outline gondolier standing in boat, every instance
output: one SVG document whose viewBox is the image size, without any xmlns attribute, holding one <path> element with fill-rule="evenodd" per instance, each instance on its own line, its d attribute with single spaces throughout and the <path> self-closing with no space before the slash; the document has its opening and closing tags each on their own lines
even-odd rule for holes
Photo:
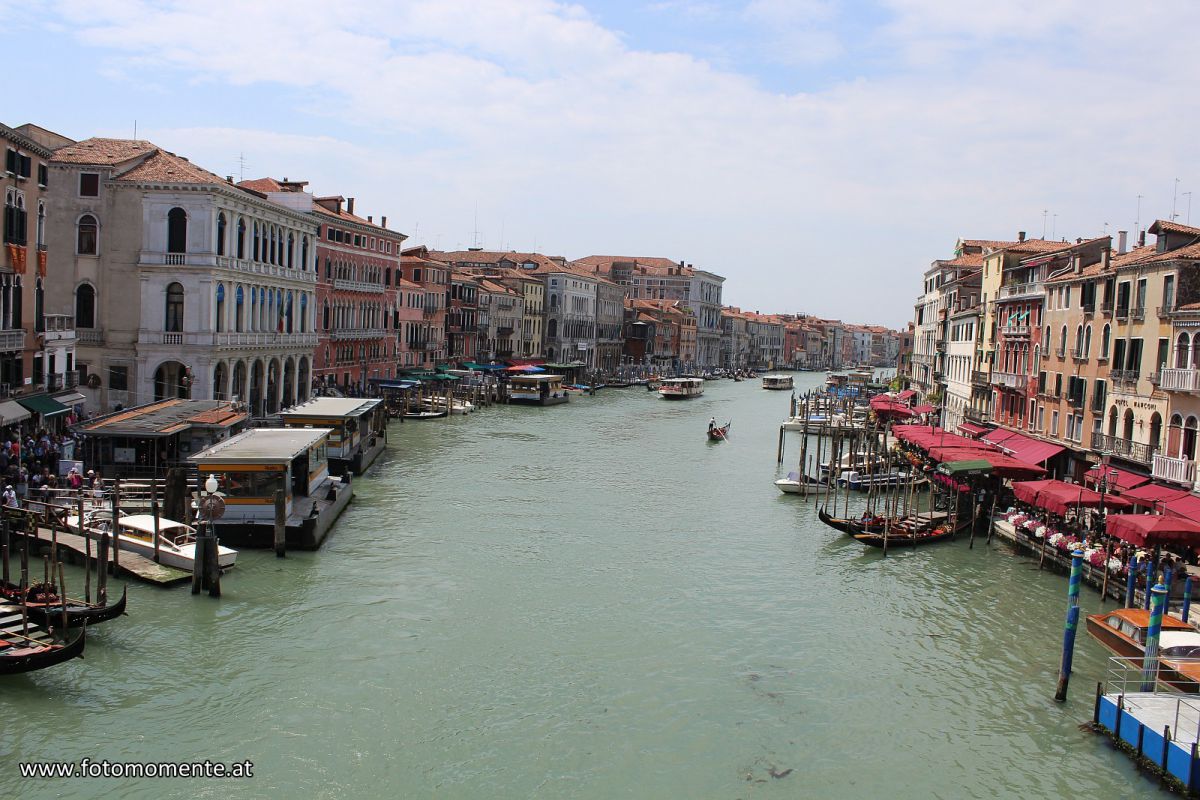
<svg viewBox="0 0 1200 800">
<path fill-rule="evenodd" d="M 716 427 L 715 422 L 715 417 L 711 417 L 708 426 L 708 431 L 711 433 L 714 429 Z"/>
</svg>

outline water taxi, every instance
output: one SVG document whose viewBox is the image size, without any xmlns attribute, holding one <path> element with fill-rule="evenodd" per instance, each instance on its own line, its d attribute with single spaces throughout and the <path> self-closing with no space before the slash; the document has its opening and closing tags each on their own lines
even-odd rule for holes
<svg viewBox="0 0 1200 800">
<path fill-rule="evenodd" d="M 1178 690 L 1191 693 L 1200 692 L 1200 633 L 1189 624 L 1171 615 L 1163 615 L 1160 635 L 1158 681 Z M 1138 608 L 1123 608 L 1107 612 L 1088 615 L 1086 619 L 1087 632 L 1101 645 L 1119 657 L 1139 660 L 1144 657 L 1146 636 L 1149 626 L 1150 610 Z"/>
<path fill-rule="evenodd" d="M 688 399 L 703 395 L 703 380 L 695 377 L 682 377 L 678 378 L 663 378 L 658 390 L 662 399 Z"/>
<path fill-rule="evenodd" d="M 547 406 L 569 402 L 569 395 L 563 386 L 563 376 L 555 374 L 535 374 L 531 375 L 518 375 L 511 378 L 509 385 L 509 403 L 516 404 Z"/>
<path fill-rule="evenodd" d="M 193 572 L 196 556 L 196 532 L 194 528 L 184 523 L 158 517 L 157 524 L 159 563 L 189 572 Z M 121 549 L 153 560 L 155 556 L 155 517 L 148 514 L 120 515 L 116 522 L 116 541 Z M 84 525 L 90 529 L 114 533 L 110 511 L 98 511 L 84 516 Z M 218 563 L 222 570 L 232 568 L 236 561 L 238 551 L 218 544 Z M 68 516 L 65 523 L 74 530 L 79 525 L 77 516 Z"/>
<path fill-rule="evenodd" d="M 772 390 L 792 390 L 794 383 L 793 376 L 788 374 L 767 374 L 762 377 L 762 388 Z"/>
</svg>

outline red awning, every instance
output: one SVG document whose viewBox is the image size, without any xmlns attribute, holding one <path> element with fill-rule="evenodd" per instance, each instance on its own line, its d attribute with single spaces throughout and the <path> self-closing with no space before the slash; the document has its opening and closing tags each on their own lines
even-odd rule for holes
<svg viewBox="0 0 1200 800">
<path fill-rule="evenodd" d="M 912 408 L 912 412 L 916 414 L 926 414 L 934 412 L 936 409 L 932 405 L 926 404 L 922 404 Z"/>
<path fill-rule="evenodd" d="M 1186 490 L 1158 483 L 1151 482 L 1122 493 L 1123 497 L 1142 506 L 1151 507 L 1185 497 L 1189 494 Z"/>
<path fill-rule="evenodd" d="M 1193 520 L 1200 519 L 1200 497 L 1190 494 L 1173 500 L 1167 501 L 1164 505 L 1167 512 L 1173 515 Z"/>
<path fill-rule="evenodd" d="M 1016 480 L 1027 480 L 1040 477 L 1047 471 L 1043 468 L 996 452 L 980 452 L 976 457 L 989 462 L 992 467 L 992 474 L 998 477 Z"/>
<path fill-rule="evenodd" d="M 916 396 L 917 392 L 914 390 L 908 389 L 902 391 L 897 394 L 896 399 L 902 402 Z"/>
<path fill-rule="evenodd" d="M 1097 486 L 1102 473 L 1109 475 L 1109 483 L 1108 490 L 1112 491 L 1114 487 L 1120 492 L 1142 486 L 1150 482 L 1150 477 L 1141 475 L 1125 470 L 1112 467 L 1106 469 L 1102 467 L 1089 470 L 1084 477 L 1084 484 L 1088 486 Z"/>
<path fill-rule="evenodd" d="M 1190 519 L 1156 515 L 1120 514 L 1106 517 L 1106 532 L 1136 546 L 1151 546 L 1161 544 L 1180 543 L 1193 546 L 1200 545 L 1200 524 Z"/>
<path fill-rule="evenodd" d="M 963 422 L 958 424 L 958 430 L 971 436 L 977 437 L 988 432 L 993 429 L 981 425 L 969 422 Z"/>
<path fill-rule="evenodd" d="M 1017 482 L 1012 485 L 1014 495 L 1017 500 L 1028 504 L 1035 505 L 1040 492 L 1059 482 L 1049 479 L 1044 480 L 1036 480 Z"/>
<path fill-rule="evenodd" d="M 1033 464 L 1041 464 L 1063 451 L 1065 448 L 1059 445 L 1033 438 L 1021 433 L 998 429 L 983 437 L 983 440 L 995 444 L 1018 460 Z"/>
<path fill-rule="evenodd" d="M 1049 488 L 1039 495 L 1037 504 L 1054 514 L 1064 515 L 1069 509 L 1077 507 L 1098 508 L 1102 505 L 1107 508 L 1129 508 L 1133 504 L 1117 495 L 1107 494 L 1103 496 L 1081 485 L 1060 483 L 1060 485 Z"/>
</svg>

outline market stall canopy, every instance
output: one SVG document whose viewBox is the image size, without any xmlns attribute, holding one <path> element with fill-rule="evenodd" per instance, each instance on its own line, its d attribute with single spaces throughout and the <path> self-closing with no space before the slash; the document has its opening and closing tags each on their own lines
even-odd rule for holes
<svg viewBox="0 0 1200 800">
<path fill-rule="evenodd" d="M 1109 515 L 1106 520 L 1106 530 L 1109 534 L 1139 547 L 1167 544 L 1182 544 L 1194 547 L 1200 544 L 1200 524 L 1189 519 L 1167 516 L 1136 514 Z"/>
<path fill-rule="evenodd" d="M 31 397 L 20 398 L 16 401 L 28 410 L 41 415 L 45 419 L 68 413 L 71 409 L 46 395 L 36 395 Z"/>
<path fill-rule="evenodd" d="M 1105 508 L 1115 509 L 1129 508 L 1131 503 L 1119 496 L 1108 494 L 1102 495 L 1079 484 L 1071 484 L 1055 480 L 1014 483 L 1014 494 L 1020 500 L 1044 509 L 1054 514 L 1063 515 L 1070 509 L 1076 507 L 1099 508 L 1102 503 Z"/>
<path fill-rule="evenodd" d="M 31 412 L 18 402 L 12 400 L 0 402 L 0 423 L 5 425 L 20 422 L 31 417 Z"/>
<path fill-rule="evenodd" d="M 953 477 L 967 477 L 992 474 L 992 464 L 985 459 L 965 459 L 967 460 L 949 461 L 939 464 L 938 471 L 943 474 Z"/>
<path fill-rule="evenodd" d="M 880 418 L 907 418 L 913 415 L 913 410 L 885 395 L 880 395 L 871 399 L 869 403 L 871 410 Z"/>
<path fill-rule="evenodd" d="M 1167 513 L 1188 519 L 1200 519 L 1200 497 L 1190 494 L 1166 502 L 1163 505 Z"/>
<path fill-rule="evenodd" d="M 1121 496 L 1141 506 L 1155 507 L 1170 501 L 1186 497 L 1190 493 L 1180 488 L 1169 486 L 1163 484 L 1151 482 L 1124 492 Z"/>
<path fill-rule="evenodd" d="M 1032 464 L 1041 464 L 1062 452 L 1065 448 L 1059 445 L 1039 440 L 1020 433 L 1003 429 L 996 429 L 982 437 L 983 441 L 993 444 L 1019 460 Z"/>
<path fill-rule="evenodd" d="M 924 404 L 923 405 L 919 405 L 912 408 L 912 412 L 916 414 L 926 414 L 934 412 L 936 409 L 932 405 Z"/>
<path fill-rule="evenodd" d="M 1106 468 L 1101 467 L 1089 470 L 1084 477 L 1084 484 L 1090 487 L 1098 487 L 1102 473 L 1108 476 L 1108 491 L 1116 490 L 1122 492 L 1150 483 L 1150 478 L 1130 471 L 1111 467 Z"/>
<path fill-rule="evenodd" d="M 961 422 L 958 426 L 959 431 L 974 437 L 978 437 L 991 431 L 991 427 L 969 422 Z"/>
<path fill-rule="evenodd" d="M 901 402 L 906 401 L 916 396 L 917 392 L 915 390 L 907 389 L 900 392 L 896 395 L 896 399 Z"/>
</svg>

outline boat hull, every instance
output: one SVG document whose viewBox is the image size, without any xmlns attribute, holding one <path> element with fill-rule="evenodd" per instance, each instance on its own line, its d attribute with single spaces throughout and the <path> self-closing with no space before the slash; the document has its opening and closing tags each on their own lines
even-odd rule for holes
<svg viewBox="0 0 1200 800">
<path fill-rule="evenodd" d="M 82 655 L 85 644 L 85 630 L 81 629 L 61 646 L 15 644 L 9 648 L 0 649 L 0 674 L 18 674 L 38 670 L 59 664 Z M 0 639 L 4 639 L 5 633 L 0 630 Z M 11 638 L 4 641 L 13 641 Z"/>
<path fill-rule="evenodd" d="M 68 598 L 67 609 L 67 628 L 75 628 L 93 625 L 113 619 L 125 613 L 127 601 L 127 589 L 123 589 L 121 597 L 118 601 L 108 606 L 98 607 L 80 603 L 72 603 Z M 62 623 L 62 606 L 53 604 L 26 604 L 30 620 L 45 627 L 60 627 Z"/>
</svg>

